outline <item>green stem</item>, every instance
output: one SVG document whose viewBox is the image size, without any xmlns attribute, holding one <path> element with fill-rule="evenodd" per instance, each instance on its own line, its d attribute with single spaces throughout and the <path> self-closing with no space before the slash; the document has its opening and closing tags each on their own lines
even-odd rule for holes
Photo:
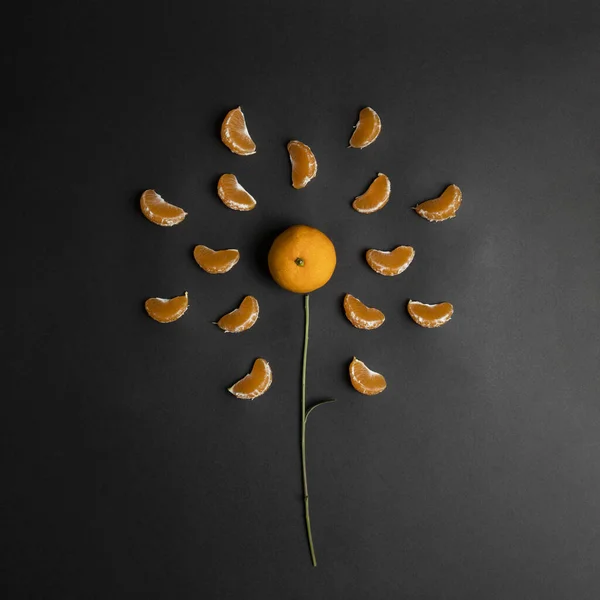
<svg viewBox="0 0 600 600">
<path fill-rule="evenodd" d="M 307 293 L 304 300 L 305 316 L 305 326 L 303 351 L 302 372 L 301 403 L 302 410 L 301 413 L 301 444 L 302 466 L 303 490 L 306 528 L 310 552 L 313 566 L 317 566 L 316 556 L 313 544 L 310 519 L 309 501 L 306 464 L 306 377 L 309 325 L 309 296 Z"/>
</svg>

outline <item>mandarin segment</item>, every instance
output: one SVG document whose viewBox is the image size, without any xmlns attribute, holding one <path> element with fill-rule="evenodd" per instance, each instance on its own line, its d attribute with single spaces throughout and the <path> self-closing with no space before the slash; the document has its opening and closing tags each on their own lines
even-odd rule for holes
<svg viewBox="0 0 600 600">
<path fill-rule="evenodd" d="M 436 304 L 427 304 L 417 301 L 409 300 L 407 307 L 408 312 L 414 322 L 423 327 L 428 328 L 434 328 L 442 326 L 450 320 L 454 311 L 453 305 L 448 302 L 444 302 Z"/>
<path fill-rule="evenodd" d="M 299 141 L 293 140 L 288 143 L 287 148 L 290 159 L 292 171 L 292 186 L 296 189 L 304 188 L 317 174 L 317 161 L 310 147 Z"/>
<path fill-rule="evenodd" d="M 387 385 L 386 381 L 383 375 L 370 369 L 361 361 L 354 357 L 349 367 L 350 380 L 353 387 L 362 394 L 367 395 L 375 395 L 381 393 L 386 389 Z"/>
<path fill-rule="evenodd" d="M 257 202 L 252 195 L 240 184 L 235 175 L 231 174 L 223 174 L 219 179 L 217 187 L 217 191 L 220 198 L 224 205 L 233 210 L 242 211 L 249 211 L 255 208 Z"/>
<path fill-rule="evenodd" d="M 325 285 L 332 276 L 336 266 L 336 254 L 334 245 L 326 235 L 317 229 L 304 225 L 296 225 L 285 230 L 274 240 L 268 255 L 268 264 L 270 272 L 275 282 L 283 288 L 292 292 L 305 294 L 313 291 Z"/>
<path fill-rule="evenodd" d="M 376 272 L 385 276 L 394 276 L 398 275 L 407 269 L 414 259 L 415 253 L 414 248 L 407 246 L 399 246 L 391 251 L 385 251 L 373 249 L 368 250 L 366 254 L 366 260 L 370 267 Z"/>
<path fill-rule="evenodd" d="M 252 296 L 246 296 L 243 300 L 238 308 L 221 317 L 217 323 L 218 327 L 227 333 L 237 333 L 245 331 L 251 328 L 256 322 L 259 315 L 259 305 L 257 300 Z"/>
<path fill-rule="evenodd" d="M 241 255 L 237 249 L 213 250 L 203 245 L 199 245 L 194 248 L 193 255 L 198 265 L 205 271 L 210 274 L 222 274 L 231 270 L 238 262 Z"/>
<path fill-rule="evenodd" d="M 172 226 L 181 223 L 188 214 L 180 207 L 167 203 L 155 190 L 149 189 L 143 192 L 140 199 L 140 207 L 145 217 L 153 223 L 162 226 Z"/>
<path fill-rule="evenodd" d="M 240 106 L 228 112 L 221 126 L 221 138 L 223 142 L 233 153 L 244 156 L 256 153 L 256 146 L 248 131 L 245 117 Z"/>
<path fill-rule="evenodd" d="M 380 327 L 385 322 L 385 315 L 379 310 L 375 308 L 367 306 L 357 298 L 350 294 L 345 294 L 343 305 L 346 317 L 355 328 L 370 330 Z"/>
<path fill-rule="evenodd" d="M 438 197 L 430 200 L 425 201 L 417 205 L 414 209 L 420 216 L 431 222 L 438 222 L 447 220 L 455 217 L 458 210 L 462 203 L 462 192 L 458 186 L 452 184 L 446 188 L 442 194 Z"/>
<path fill-rule="evenodd" d="M 380 210 L 387 204 L 391 193 L 391 183 L 389 179 L 385 174 L 380 173 L 372 182 L 365 193 L 355 198 L 352 207 L 358 212 L 364 214 L 370 214 Z"/>
<path fill-rule="evenodd" d="M 375 141 L 381 132 L 381 120 L 378 114 L 370 107 L 366 107 L 361 110 L 359 114 L 359 118 L 349 142 L 350 148 L 363 149 Z"/>
<path fill-rule="evenodd" d="M 269 364 L 264 358 L 257 358 L 254 363 L 251 372 L 241 379 L 227 390 L 238 398 L 242 399 L 251 400 L 265 393 L 269 388 L 272 382 L 272 372 Z"/>
<path fill-rule="evenodd" d="M 156 321 L 160 323 L 170 323 L 181 318 L 188 308 L 188 295 L 187 291 L 183 295 L 168 299 L 156 297 L 150 298 L 145 301 L 145 308 L 149 316 Z"/>
</svg>

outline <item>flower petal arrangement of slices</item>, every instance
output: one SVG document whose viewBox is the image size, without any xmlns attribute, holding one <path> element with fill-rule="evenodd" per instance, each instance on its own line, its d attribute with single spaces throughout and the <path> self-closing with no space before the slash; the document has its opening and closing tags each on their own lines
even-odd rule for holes
<svg viewBox="0 0 600 600">
<path fill-rule="evenodd" d="M 313 567 L 318 565 L 312 537 L 306 467 L 306 426 L 309 415 L 319 406 L 336 401 L 332 399 L 318 401 L 308 408 L 306 402 L 306 383 L 311 293 L 327 284 L 334 272 L 337 260 L 334 244 L 322 231 L 306 225 L 295 225 L 280 233 L 272 243 L 267 259 L 269 271 L 274 282 L 283 289 L 304 296 L 305 322 L 300 401 L 301 405 L 301 462 L 306 533 Z M 365 255 L 366 263 L 375 274 L 388 278 L 399 276 L 411 266 L 415 257 L 415 248 L 406 244 L 387 249 L 370 248 Z M 258 147 L 250 134 L 244 113 L 239 106 L 226 113 L 221 128 L 221 141 L 232 153 L 239 156 L 255 155 Z M 226 389 L 237 399 L 254 400 L 267 392 L 273 383 L 273 372 L 269 363 L 264 357 L 253 357 L 251 369 Z M 256 296 L 245 295 L 213 322 L 223 333 L 239 335 L 255 327 L 259 318 L 260 308 Z M 148 189 L 141 194 L 140 203 L 141 212 L 151 223 L 163 227 L 171 227 L 182 224 L 188 214 L 184 209 L 167 201 L 155 190 Z M 317 176 L 318 166 L 314 151 L 304 142 L 292 139 L 287 145 L 291 171 L 291 186 L 296 190 L 303 190 Z M 375 170 L 376 176 L 364 185 L 365 191 L 354 198 L 350 207 L 360 215 L 372 215 L 380 212 L 389 204 L 392 190 L 390 177 Z M 442 222 L 454 218 L 462 203 L 462 192 L 456 185 L 449 185 L 440 196 L 423 201 L 414 207 L 415 214 L 429 222 Z M 254 211 L 260 202 L 242 185 L 235 173 L 225 173 L 219 176 L 216 193 L 225 208 L 238 213 Z M 227 275 L 241 260 L 240 250 L 234 248 L 215 249 L 199 243 L 192 252 L 195 261 L 205 275 Z M 343 301 L 343 311 L 349 323 L 357 330 L 376 331 L 386 323 L 386 317 L 380 309 L 366 304 L 356 296 L 346 292 Z M 349 381 L 353 389 L 365 396 L 375 396 L 388 389 L 385 376 L 369 367 L 363 360 L 354 355 L 348 366 Z M 149 317 L 160 324 L 175 323 L 187 313 L 191 301 L 186 290 L 184 294 L 168 298 L 157 297 L 147 298 L 144 306 Z M 410 299 L 406 306 L 407 313 L 417 325 L 428 329 L 441 327 L 452 318 L 454 307 L 448 302 L 432 304 Z M 349 141 L 349 149 L 365 150 L 377 140 L 382 130 L 382 118 L 370 107 L 365 107 L 360 112 Z"/>
<path fill-rule="evenodd" d="M 221 127 L 221 140 L 231 152 L 240 156 L 248 156 L 257 153 L 257 147 L 249 132 L 245 116 L 240 106 L 227 112 Z M 398 246 L 390 250 L 369 248 L 365 256 L 367 264 L 375 273 L 387 277 L 397 277 L 411 265 L 415 256 L 415 249 L 410 246 Z M 165 227 L 171 227 L 182 223 L 188 214 L 184 209 L 163 199 L 154 189 L 148 189 L 140 197 L 140 207 L 145 217 L 154 224 Z M 454 218 L 462 203 L 462 193 L 458 186 L 451 184 L 439 196 L 414 205 L 414 211 L 428 222 L 441 222 Z M 291 140 L 287 145 L 291 169 L 291 186 L 299 191 L 304 188 L 317 176 L 317 159 L 308 145 L 298 140 Z M 272 381 L 271 368 L 266 360 L 257 357 L 251 371 L 228 389 L 236 398 L 253 399 L 268 391 Z M 388 176 L 378 172 L 364 192 L 353 199 L 352 208 L 360 214 L 370 215 L 380 211 L 388 204 L 391 194 L 391 182 Z M 234 248 L 215 250 L 203 245 L 196 245 L 192 256 L 204 272 L 212 275 L 229 273 L 240 260 L 240 252 Z M 227 173 L 220 176 L 217 186 L 217 194 L 224 206 L 234 211 L 247 212 L 257 208 L 257 201 L 240 183 L 235 174 Z M 225 333 L 241 333 L 256 325 L 259 314 L 259 302 L 252 296 L 245 296 L 239 306 L 214 323 Z M 430 304 L 410 299 L 407 304 L 408 315 L 417 324 L 425 328 L 437 328 L 447 323 L 453 315 L 454 307 L 448 302 Z M 374 330 L 384 325 L 385 315 L 379 309 L 368 306 L 348 292 L 343 299 L 343 310 L 349 322 L 357 329 Z M 189 306 L 188 291 L 183 295 L 167 298 L 153 297 L 145 301 L 146 314 L 159 323 L 172 323 L 184 316 Z M 382 120 L 372 107 L 365 107 L 360 112 L 349 142 L 349 148 L 362 150 L 374 143 L 382 132 Z M 385 379 L 354 356 L 349 367 L 350 383 L 359 392 L 366 395 L 378 394 L 386 389 Z"/>
</svg>

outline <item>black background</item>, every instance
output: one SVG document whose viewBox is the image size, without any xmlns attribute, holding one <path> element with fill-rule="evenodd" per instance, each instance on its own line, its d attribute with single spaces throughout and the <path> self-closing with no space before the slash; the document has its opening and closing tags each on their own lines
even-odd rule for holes
<svg viewBox="0 0 600 600">
<path fill-rule="evenodd" d="M 600 325 L 600 11 L 593 2 L 216 2 L 27 2 L 4 19 L 5 121 L 3 138 L 4 292 L 13 302 L 2 318 L 6 393 L 3 398 L 4 461 L 2 498 L 5 598 L 76 599 L 284 599 L 597 599 L 600 595 L 600 389 L 598 332 Z M 296 222 L 316 226 L 333 238 L 339 261 L 332 282 L 312 296 L 309 399 L 338 398 L 310 418 L 308 447 L 313 527 L 320 566 L 310 566 L 302 514 L 299 444 L 299 383 L 303 320 L 302 298 L 279 289 L 268 276 L 265 256 L 275 233 Z M 259 151 L 249 158 L 233 155 L 219 142 L 219 125 L 226 111 L 241 103 Z M 402 243 L 416 247 L 416 260 L 401 277 L 383 278 L 370 271 L 362 258 L 367 247 L 387 249 Z M 251 403 L 234 399 L 225 389 L 246 372 L 257 355 L 270 360 L 275 380 L 267 395 Z M 465 200 L 456 220 L 430 225 L 409 208 L 437 194 L 451 181 L 462 188 Z M 151 187 L 190 213 L 181 226 L 162 229 L 145 220 L 138 207 L 139 193 Z M 295 137 L 311 145 L 319 162 L 318 177 L 303 191 L 292 190 L 285 143 Z M 227 337 L 211 323 L 248 294 L 258 297 L 262 317 L 250 332 Z M 241 263 L 226 276 L 207 276 L 192 260 L 195 244 L 241 249 Z M 392 178 L 392 198 L 383 212 L 359 216 L 349 205 L 379 170 Z M 347 366 L 354 354 L 386 376 L 389 388 L 377 398 L 360 397 L 348 384 Z M 179 295 L 188 290 L 191 308 L 182 320 L 164 327 L 150 320 L 142 308 L 146 297 Z M 405 314 L 407 299 L 455 304 L 453 321 L 436 331 L 419 328 Z M 242 214 L 225 209 L 216 196 L 217 177 L 231 171 L 258 200 L 257 210 Z M 370 332 L 352 329 L 340 308 L 346 291 L 385 311 L 383 328 Z M 375 144 L 360 152 L 345 147 L 360 109 L 368 104 L 380 112 L 384 130 Z"/>
</svg>

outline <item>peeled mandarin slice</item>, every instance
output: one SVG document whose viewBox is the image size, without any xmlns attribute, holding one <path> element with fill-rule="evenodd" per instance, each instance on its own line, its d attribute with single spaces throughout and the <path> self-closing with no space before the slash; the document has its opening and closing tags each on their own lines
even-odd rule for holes
<svg viewBox="0 0 600 600">
<path fill-rule="evenodd" d="M 180 318 L 188 310 L 188 294 L 186 291 L 184 295 L 168 299 L 155 297 L 147 299 L 145 303 L 145 308 L 149 316 L 159 323 L 170 323 Z"/>
<path fill-rule="evenodd" d="M 232 269 L 238 263 L 240 256 L 238 249 L 213 250 L 203 245 L 199 245 L 194 248 L 193 254 L 196 261 L 200 267 L 208 273 L 213 274 L 220 274 L 225 273 Z"/>
<path fill-rule="evenodd" d="M 461 205 L 462 201 L 462 193 L 458 186 L 452 184 L 445 189 L 441 196 L 430 200 L 425 201 L 417 205 L 414 209 L 420 216 L 432 222 L 444 221 L 455 217 L 457 212 Z"/>
<path fill-rule="evenodd" d="M 352 205 L 355 210 L 360 213 L 367 214 L 373 213 L 379 210 L 385 206 L 389 199 L 391 191 L 391 183 L 389 179 L 385 174 L 379 173 L 377 177 L 372 182 L 367 190 L 363 195 L 356 197 Z"/>
<path fill-rule="evenodd" d="M 254 363 L 251 372 L 228 389 L 228 391 L 238 398 L 251 400 L 265 393 L 269 388 L 272 382 L 272 373 L 271 368 L 268 362 L 261 358 L 257 358 Z"/>
<path fill-rule="evenodd" d="M 364 304 L 357 298 L 347 293 L 343 303 L 346 316 L 355 328 L 371 330 L 379 327 L 385 322 L 385 315 L 379 310 L 375 308 L 369 307 Z"/>
<path fill-rule="evenodd" d="M 371 370 L 361 361 L 354 357 L 349 367 L 350 379 L 353 387 L 359 392 L 366 395 L 373 395 L 378 394 L 385 390 L 387 385 L 384 376 L 376 372 Z"/>
<path fill-rule="evenodd" d="M 228 112 L 221 126 L 221 138 L 224 144 L 234 153 L 240 155 L 250 155 L 256 153 L 256 146 L 248 131 L 244 115 L 240 106 Z"/>
<path fill-rule="evenodd" d="M 231 209 L 241 211 L 249 211 L 255 208 L 256 204 L 256 200 L 244 188 L 238 181 L 235 175 L 231 174 L 223 174 L 219 179 L 217 189 L 219 197 L 226 206 Z"/>
<path fill-rule="evenodd" d="M 370 107 L 366 107 L 361 110 L 359 114 L 359 118 L 349 142 L 349 146 L 353 148 L 362 149 L 374 142 L 377 138 L 381 130 L 381 120 L 377 113 Z"/>
<path fill-rule="evenodd" d="M 409 300 L 407 307 L 408 312 L 413 320 L 422 327 L 431 328 L 442 326 L 450 320 L 453 314 L 453 305 L 447 302 L 436 304 L 425 304 L 417 301 Z"/>
<path fill-rule="evenodd" d="M 257 299 L 251 296 L 246 296 L 243 300 L 238 308 L 220 318 L 216 324 L 225 332 L 233 333 L 237 333 L 245 331 L 251 328 L 257 321 L 259 314 L 259 305 Z"/>
<path fill-rule="evenodd" d="M 299 141 L 293 140 L 288 143 L 287 147 L 291 163 L 292 171 L 292 186 L 296 189 L 304 188 L 317 174 L 317 161 L 310 147 Z"/>
<path fill-rule="evenodd" d="M 373 249 L 368 250 L 366 254 L 366 259 L 370 267 L 376 272 L 385 276 L 394 276 L 403 272 L 411 263 L 415 255 L 414 249 L 409 246 L 399 246 L 391 251 L 385 251 Z"/>
<path fill-rule="evenodd" d="M 142 211 L 146 218 L 157 225 L 166 226 L 173 226 L 183 221 L 187 214 L 183 209 L 174 205 L 168 203 L 158 194 L 153 190 L 150 189 L 143 192 L 140 199 L 140 206 Z"/>
</svg>

